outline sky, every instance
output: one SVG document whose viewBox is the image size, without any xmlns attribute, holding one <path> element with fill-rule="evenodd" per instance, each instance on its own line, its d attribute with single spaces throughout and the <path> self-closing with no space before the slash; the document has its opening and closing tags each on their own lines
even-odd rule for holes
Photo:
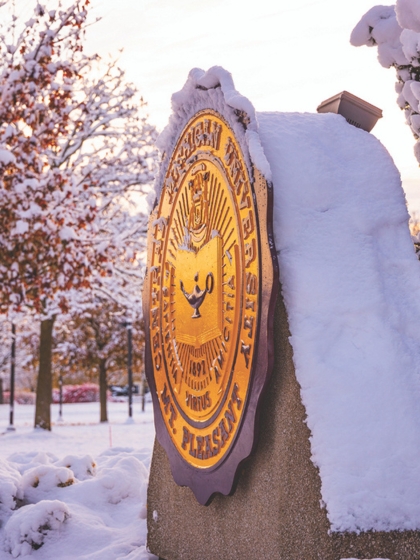
<svg viewBox="0 0 420 560">
<path fill-rule="evenodd" d="M 420 212 L 420 170 L 413 154 L 414 139 L 396 102 L 394 70 L 381 67 L 376 59 L 376 49 L 365 47 L 355 48 L 348 43 L 351 31 L 361 18 L 379 0 L 276 0 L 117 0 L 91 0 L 91 20 L 98 16 L 103 19 L 90 27 L 87 34 L 87 52 L 96 52 L 102 56 L 115 56 L 123 49 L 119 57 L 121 67 L 126 70 L 128 79 L 136 84 L 147 103 L 150 120 L 161 131 L 169 119 L 171 94 L 182 88 L 191 69 L 197 67 L 205 70 L 217 64 L 231 72 L 237 90 L 251 100 L 257 111 L 314 112 L 322 101 L 344 90 L 348 91 L 382 109 L 384 115 L 372 132 L 387 148 L 400 172 L 410 211 Z M 36 0 L 17 0 L 22 10 L 28 9 Z"/>
</svg>

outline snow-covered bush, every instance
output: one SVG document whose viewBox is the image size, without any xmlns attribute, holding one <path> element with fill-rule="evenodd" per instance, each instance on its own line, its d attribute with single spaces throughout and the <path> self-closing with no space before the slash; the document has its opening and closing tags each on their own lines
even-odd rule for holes
<svg viewBox="0 0 420 560">
<path fill-rule="evenodd" d="M 0 458 L 0 527 L 2 526 L 4 519 L 6 519 L 16 507 L 19 500 L 22 500 L 23 496 L 23 490 L 21 482 L 21 474 L 6 461 Z"/>
<path fill-rule="evenodd" d="M 375 6 L 367 12 L 353 30 L 350 39 L 351 44 L 355 46 L 376 46 L 378 50 L 378 59 L 381 65 L 387 68 L 392 67 L 396 69 L 397 76 L 396 91 L 398 95 L 397 102 L 400 108 L 404 111 L 407 123 L 410 127 L 414 136 L 417 140 L 414 149 L 415 155 L 420 164 L 420 24 L 420 3 L 416 0 L 397 0 L 396 6 Z"/>
<path fill-rule="evenodd" d="M 25 506 L 18 510 L 7 522 L 4 529 L 5 536 L 4 543 L 5 550 L 11 553 L 13 557 L 25 556 L 30 555 L 32 551 L 41 548 L 48 539 L 52 539 L 56 533 L 58 533 L 62 525 L 70 516 L 69 510 L 65 503 L 55 500 L 44 500 L 38 503 Z"/>
<path fill-rule="evenodd" d="M 65 467 L 47 464 L 34 467 L 25 472 L 22 477 L 22 482 L 23 496 L 26 503 L 35 503 L 48 497 L 52 490 L 56 488 L 65 488 L 75 483 L 74 473 L 70 469 Z"/>
<path fill-rule="evenodd" d="M 105 495 L 108 502 L 112 504 L 117 504 L 126 499 L 132 499 L 144 504 L 147 502 L 147 487 L 148 473 L 146 468 L 142 462 L 130 451 L 126 451 L 116 448 L 112 454 L 104 453 L 98 458 L 98 465 L 101 467 L 97 477 L 97 483 L 102 487 L 101 494 Z"/>
<path fill-rule="evenodd" d="M 134 558 L 144 560 L 156 557 L 148 554 L 145 548 L 146 534 L 146 512 L 148 473 L 150 450 L 136 451 L 130 448 L 113 448 L 94 459 L 89 455 L 68 455 L 59 460 L 51 453 L 23 452 L 14 453 L 7 461 L 0 461 L 0 558 L 4 560 L 32 555 L 39 558 L 53 559 L 57 557 L 57 547 L 76 558 Z M 42 547 L 39 557 L 35 551 Z"/>
<path fill-rule="evenodd" d="M 96 463 L 90 455 L 86 455 L 81 457 L 73 455 L 68 455 L 60 461 L 56 462 L 56 466 L 61 466 L 71 470 L 76 478 L 81 481 L 86 480 L 96 475 Z"/>
</svg>

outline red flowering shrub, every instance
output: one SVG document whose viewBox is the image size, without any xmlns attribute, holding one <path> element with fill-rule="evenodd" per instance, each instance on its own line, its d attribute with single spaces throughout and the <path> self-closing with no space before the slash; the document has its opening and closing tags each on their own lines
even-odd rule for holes
<svg viewBox="0 0 420 560">
<path fill-rule="evenodd" d="M 85 383 L 81 385 L 63 385 L 63 403 L 97 402 L 99 402 L 99 386 L 95 384 L 91 383 Z M 53 393 L 53 403 L 59 403 L 59 390 L 54 388 Z"/>
</svg>

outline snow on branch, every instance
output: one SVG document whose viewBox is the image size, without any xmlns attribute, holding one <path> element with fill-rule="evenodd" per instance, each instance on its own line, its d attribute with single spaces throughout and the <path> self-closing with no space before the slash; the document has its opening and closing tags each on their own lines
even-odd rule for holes
<svg viewBox="0 0 420 560">
<path fill-rule="evenodd" d="M 376 46 L 378 50 L 378 60 L 383 67 L 395 67 L 397 75 L 396 90 L 398 95 L 397 102 L 400 108 L 404 111 L 407 123 L 417 141 L 414 148 L 415 155 L 420 164 L 420 103 L 420 3 L 416 0 L 397 0 L 396 6 L 375 6 L 368 11 L 352 31 L 350 41 L 353 46 Z"/>
<path fill-rule="evenodd" d="M 0 209 L 0 312 L 29 306 L 41 312 L 45 301 L 56 299 L 62 310 L 66 310 L 71 299 L 65 295 L 73 290 L 83 290 L 113 275 L 113 262 L 124 263 L 126 268 L 140 266 L 138 257 L 144 250 L 144 219 L 133 208 L 139 201 L 139 194 L 147 193 L 154 175 L 156 154 L 152 145 L 156 136 L 155 128 L 147 122 L 144 102 L 135 87 L 126 81 L 124 73 L 113 59 L 105 63 L 97 55 L 87 56 L 83 50 L 83 38 L 86 26 L 88 0 L 78 0 L 66 9 L 49 10 L 37 3 L 33 17 L 17 29 L 17 21 L 0 24 L 0 195 L 2 202 Z M 134 235 L 122 235 L 127 227 Z"/>
</svg>

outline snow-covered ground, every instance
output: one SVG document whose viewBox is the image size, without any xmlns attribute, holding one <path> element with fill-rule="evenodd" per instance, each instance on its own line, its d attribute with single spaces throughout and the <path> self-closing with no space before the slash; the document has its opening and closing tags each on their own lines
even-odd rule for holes
<svg viewBox="0 0 420 560">
<path fill-rule="evenodd" d="M 9 421 L 9 406 L 0 404 L 0 560 L 28 556 L 36 560 L 68 560 L 72 559 L 107 560 L 144 560 L 157 558 L 146 551 L 146 496 L 149 466 L 154 437 L 152 404 L 148 401 L 144 414 L 140 408 L 140 403 L 135 402 L 133 408 L 133 422 L 128 422 L 128 403 L 109 403 L 109 424 L 99 424 L 99 403 L 68 404 L 63 406 L 63 423 L 54 422 L 52 433 L 33 429 L 34 407 L 30 405 L 15 405 L 15 432 L 6 431 Z M 58 405 L 52 405 L 52 420 L 58 419 Z"/>
<path fill-rule="evenodd" d="M 153 421 L 152 403 L 148 402 L 144 414 L 140 409 L 140 404 L 135 402 L 133 411 L 134 421 L 128 422 L 127 403 L 108 403 L 109 424 L 98 424 L 99 403 L 84 403 L 63 405 L 63 422 L 54 423 L 52 433 L 33 429 L 34 405 L 15 405 L 15 432 L 5 431 L 9 423 L 9 405 L 0 405 L 0 560 L 27 557 L 37 560 L 150 560 L 158 558 L 146 551 L 146 495 L 149 467 L 155 432 Z M 52 405 L 52 419 L 58 419 L 58 405 Z"/>
</svg>

